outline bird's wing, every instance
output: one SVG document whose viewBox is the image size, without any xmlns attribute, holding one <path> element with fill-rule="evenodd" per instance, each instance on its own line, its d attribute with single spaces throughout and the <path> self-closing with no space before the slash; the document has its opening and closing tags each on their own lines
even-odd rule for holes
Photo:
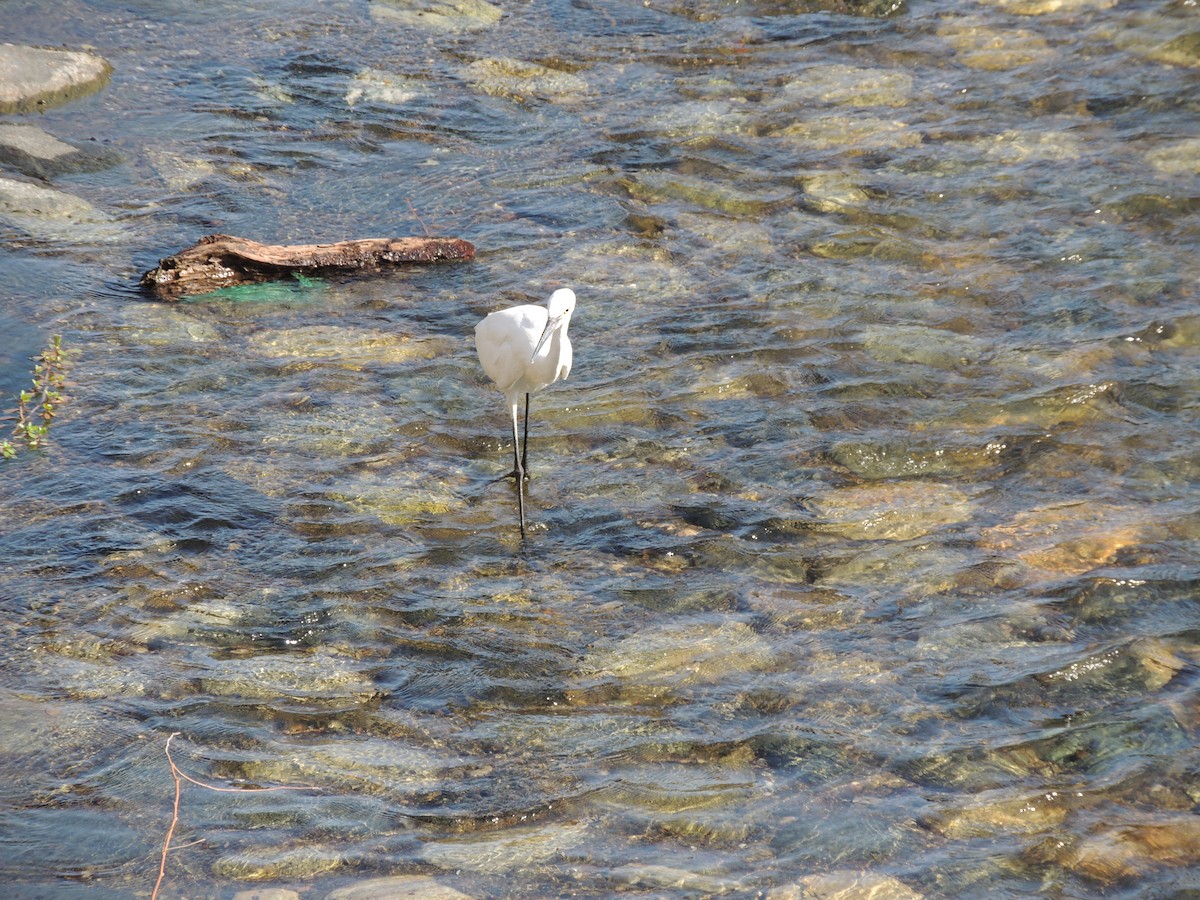
<svg viewBox="0 0 1200 900">
<path fill-rule="evenodd" d="M 485 373 L 505 393 L 525 375 L 534 345 L 544 328 L 547 314 L 545 308 L 531 305 L 516 307 L 492 313 L 477 324 L 475 331 L 477 351 Z"/>
</svg>

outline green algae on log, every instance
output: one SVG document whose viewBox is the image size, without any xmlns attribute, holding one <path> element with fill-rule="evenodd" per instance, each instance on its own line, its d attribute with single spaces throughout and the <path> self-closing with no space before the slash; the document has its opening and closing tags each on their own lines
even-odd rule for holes
<svg viewBox="0 0 1200 900">
<path fill-rule="evenodd" d="M 140 284 L 161 299 L 176 300 L 185 295 L 205 294 L 224 287 L 267 280 L 295 273 L 311 276 L 330 273 L 375 272 L 396 264 L 474 258 L 473 244 L 457 238 L 370 238 L 326 244 L 289 245 L 268 245 L 238 237 L 215 234 L 203 237 L 192 247 L 160 260 L 159 265 L 142 276 Z"/>
</svg>

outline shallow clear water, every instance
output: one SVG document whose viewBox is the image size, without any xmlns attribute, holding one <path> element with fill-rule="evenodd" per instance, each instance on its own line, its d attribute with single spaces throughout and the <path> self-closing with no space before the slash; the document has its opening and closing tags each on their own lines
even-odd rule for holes
<svg viewBox="0 0 1200 900">
<path fill-rule="evenodd" d="M 164 742 L 187 774 L 224 787 L 306 786 L 300 790 L 235 794 L 185 785 L 163 894 L 202 898 L 269 886 L 319 896 L 378 877 L 422 876 L 469 896 L 823 896 L 850 886 L 882 896 L 1177 896 L 1200 887 L 1200 659 L 1197 243 L 1200 188 L 1196 14 L 1186 3 L 925 3 L 899 7 L 757 2 L 536 2 L 485 7 L 373 3 L 259 3 L 5 3 L 5 41 L 95 47 L 115 68 L 101 93 L 22 121 L 120 156 L 118 164 L 50 181 L 103 211 L 100 223 L 0 217 L 0 389 L 13 396 L 51 333 L 70 349 L 71 398 L 46 451 L 0 464 L 0 773 L 0 875 L 16 896 L 148 896 L 174 800 Z M 135 290 L 139 273 L 211 231 L 282 243 L 430 233 L 472 240 L 478 258 L 372 278 L 288 282 L 161 304 Z M 488 310 L 543 299 L 560 284 L 577 290 L 574 372 L 534 400 L 528 540 L 519 540 L 502 399 L 483 378 L 469 335 Z"/>
</svg>

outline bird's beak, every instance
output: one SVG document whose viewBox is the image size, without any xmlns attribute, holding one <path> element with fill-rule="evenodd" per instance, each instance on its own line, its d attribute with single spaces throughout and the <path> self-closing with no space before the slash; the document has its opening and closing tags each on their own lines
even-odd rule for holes
<svg viewBox="0 0 1200 900">
<path fill-rule="evenodd" d="M 568 314 L 564 313 L 548 321 L 534 349 L 531 359 L 532 362 L 553 333 L 562 325 Z"/>
</svg>

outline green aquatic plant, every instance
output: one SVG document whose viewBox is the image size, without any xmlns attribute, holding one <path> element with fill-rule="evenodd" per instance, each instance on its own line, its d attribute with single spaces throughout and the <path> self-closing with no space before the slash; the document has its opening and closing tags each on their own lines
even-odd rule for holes
<svg viewBox="0 0 1200 900">
<path fill-rule="evenodd" d="M 16 457 L 18 447 L 22 445 L 32 450 L 42 447 L 48 436 L 53 419 L 67 399 L 63 392 L 66 382 L 66 351 L 62 348 L 61 335 L 54 335 L 46 348 L 35 360 L 32 378 L 32 388 L 19 392 L 18 404 L 13 412 L 17 420 L 12 429 L 13 440 L 0 440 L 0 456 L 9 459 Z"/>
</svg>

